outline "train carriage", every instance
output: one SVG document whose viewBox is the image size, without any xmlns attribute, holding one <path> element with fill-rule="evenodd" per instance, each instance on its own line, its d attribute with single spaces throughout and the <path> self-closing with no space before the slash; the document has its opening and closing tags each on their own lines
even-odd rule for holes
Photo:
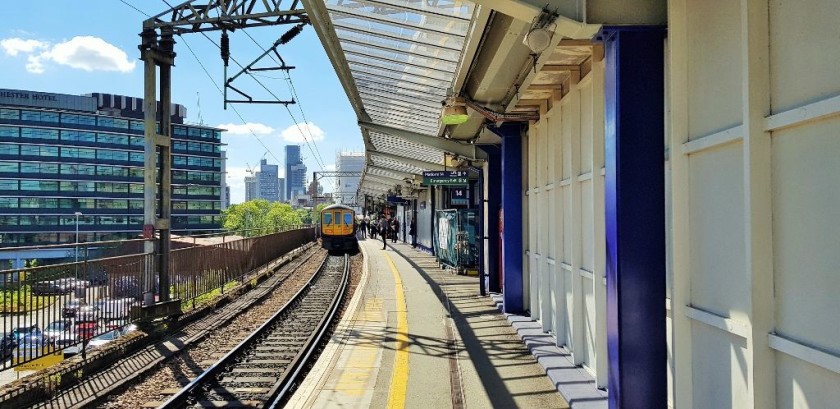
<svg viewBox="0 0 840 409">
<path fill-rule="evenodd" d="M 351 251 L 357 249 L 358 245 L 356 234 L 357 230 L 356 214 L 354 210 L 348 206 L 336 204 L 327 207 L 322 210 L 320 214 L 320 232 L 323 248 L 334 251 Z"/>
</svg>

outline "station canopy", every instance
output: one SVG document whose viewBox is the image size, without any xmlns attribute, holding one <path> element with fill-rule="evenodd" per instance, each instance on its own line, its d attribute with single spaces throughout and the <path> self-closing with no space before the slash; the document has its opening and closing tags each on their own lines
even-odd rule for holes
<svg viewBox="0 0 840 409">
<path fill-rule="evenodd" d="M 444 129 L 440 121 L 442 102 L 453 87 L 458 69 L 464 62 L 465 39 L 471 31 L 475 5 L 468 1 L 436 0 L 325 0 L 306 2 L 310 19 L 316 29 L 358 117 L 366 149 L 366 166 L 360 185 L 360 193 L 379 196 L 409 180 L 418 180 L 423 171 L 443 169 L 447 153 L 463 153 L 466 146 L 440 137 Z"/>
</svg>

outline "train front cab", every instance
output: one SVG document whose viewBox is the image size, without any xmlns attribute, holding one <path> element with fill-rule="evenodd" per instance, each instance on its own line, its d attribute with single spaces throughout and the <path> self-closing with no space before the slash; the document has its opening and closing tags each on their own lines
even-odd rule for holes
<svg viewBox="0 0 840 409">
<path fill-rule="evenodd" d="M 322 248 L 333 251 L 348 251 L 355 250 L 358 244 L 356 239 L 355 216 L 353 210 L 346 208 L 323 209 L 321 216 L 321 228 Z"/>
</svg>

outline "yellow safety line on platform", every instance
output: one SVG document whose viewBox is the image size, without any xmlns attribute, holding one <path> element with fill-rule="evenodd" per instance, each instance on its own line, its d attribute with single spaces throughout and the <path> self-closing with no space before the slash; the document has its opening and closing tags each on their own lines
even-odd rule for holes
<svg viewBox="0 0 840 409">
<path fill-rule="evenodd" d="M 409 368 L 408 365 L 409 358 L 408 347 L 409 343 L 408 334 L 407 311 L 401 278 L 397 269 L 393 261 L 387 253 L 384 253 L 385 257 L 389 264 L 392 272 L 395 283 L 395 297 L 397 321 L 396 346 L 394 367 L 390 385 L 390 391 L 388 403 L 388 408 L 404 408 L 406 395 Z"/>
</svg>

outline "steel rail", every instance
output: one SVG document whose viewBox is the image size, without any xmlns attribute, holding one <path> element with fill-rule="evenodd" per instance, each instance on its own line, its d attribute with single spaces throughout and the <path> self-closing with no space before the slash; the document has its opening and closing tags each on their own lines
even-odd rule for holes
<svg viewBox="0 0 840 409">
<path fill-rule="evenodd" d="M 168 409 L 185 407 L 189 399 L 199 394 L 204 385 L 215 382 L 218 375 L 226 370 L 229 365 L 236 361 L 238 357 L 248 350 L 252 345 L 257 344 L 265 333 L 271 330 L 274 325 L 305 296 L 314 283 L 318 279 L 325 269 L 329 256 L 327 256 L 320 265 L 317 271 L 300 290 L 273 315 L 250 335 L 187 385 L 161 405 L 157 409 Z M 345 254 L 345 267 L 343 283 L 347 282 L 349 261 Z M 343 293 L 345 287 L 344 283 L 340 292 Z M 336 300 L 340 300 L 339 296 L 332 301 L 336 304 Z"/>
<path fill-rule="evenodd" d="M 337 313 L 349 281 L 349 275 L 350 265 L 349 256 L 345 254 L 345 264 L 341 286 L 335 295 L 330 309 L 327 314 L 323 317 L 317 329 L 312 334 L 307 341 L 305 349 L 301 350 L 290 364 L 289 368 L 285 371 L 283 376 L 278 382 L 269 394 L 269 400 L 273 402 L 268 407 L 272 409 L 279 407 L 281 403 L 285 400 L 289 391 L 298 379 L 304 366 L 308 361 L 317 348 Z"/>
</svg>

